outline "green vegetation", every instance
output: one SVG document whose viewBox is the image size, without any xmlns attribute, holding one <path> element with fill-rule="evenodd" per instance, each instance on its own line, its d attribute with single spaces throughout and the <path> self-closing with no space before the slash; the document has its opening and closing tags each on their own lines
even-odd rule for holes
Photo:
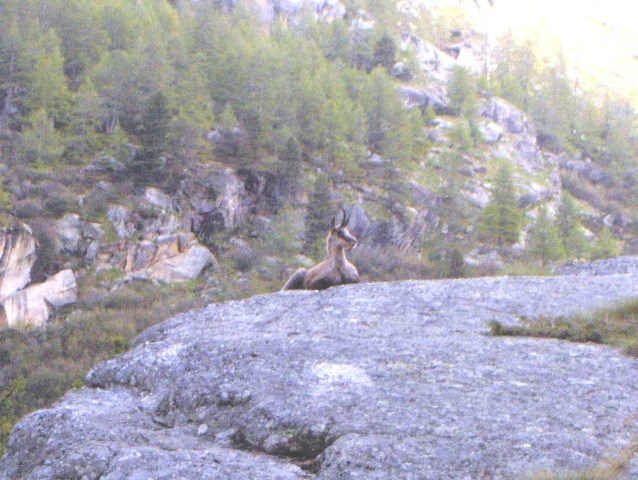
<svg viewBox="0 0 638 480">
<path fill-rule="evenodd" d="M 563 192 L 557 215 L 556 224 L 562 245 L 567 256 L 571 258 L 589 258 L 588 246 L 583 229 L 573 197 L 567 192 Z"/>
<path fill-rule="evenodd" d="M 172 287 L 156 288 L 150 283 L 134 282 L 112 291 L 96 285 L 109 279 L 107 275 L 90 278 L 86 276 L 81 282 L 79 304 L 74 306 L 74 312 L 61 322 L 50 322 L 46 329 L 19 330 L 0 330 L 0 366 L 7 381 L 0 394 L 0 452 L 4 450 L 12 425 L 26 413 L 49 405 L 71 388 L 82 384 L 85 375 L 95 363 L 127 350 L 134 338 L 151 325 L 187 310 L 204 305 L 203 299 L 194 293 L 202 287 L 196 284 L 185 284 Z"/>
<path fill-rule="evenodd" d="M 485 236 L 494 241 L 499 245 L 507 245 L 515 243 L 519 240 L 520 233 L 523 221 L 523 212 L 518 208 L 516 200 L 512 168 L 508 162 L 501 162 L 496 172 L 493 182 L 494 186 L 490 202 L 482 213 L 481 228 Z"/>
<path fill-rule="evenodd" d="M 489 324 L 492 335 L 497 336 L 521 336 L 562 339 L 577 342 L 590 342 L 607 344 L 619 348 L 625 353 L 632 356 L 638 356 L 638 301 L 632 300 L 613 307 L 600 309 L 590 314 L 555 318 L 543 317 L 536 319 L 521 319 L 521 326 L 507 327 L 496 321 Z"/>
<path fill-rule="evenodd" d="M 335 214 L 335 206 L 331 196 L 331 188 L 329 180 L 325 175 L 319 175 L 314 184 L 314 190 L 309 200 L 306 215 L 306 229 L 304 235 L 304 252 L 316 260 L 322 260 L 326 254 L 325 240 L 331 220 Z"/>
<path fill-rule="evenodd" d="M 560 241 L 558 229 L 550 217 L 546 207 L 542 207 L 538 214 L 538 217 L 535 223 L 529 231 L 529 248 L 531 255 L 541 260 L 543 266 L 554 260 L 564 257 L 565 253 L 565 249 Z"/>
<path fill-rule="evenodd" d="M 608 228 L 604 227 L 599 233 L 592 247 L 592 259 L 596 260 L 597 259 L 611 258 L 619 255 L 620 251 L 620 247 L 617 241 L 616 241 Z"/>
</svg>

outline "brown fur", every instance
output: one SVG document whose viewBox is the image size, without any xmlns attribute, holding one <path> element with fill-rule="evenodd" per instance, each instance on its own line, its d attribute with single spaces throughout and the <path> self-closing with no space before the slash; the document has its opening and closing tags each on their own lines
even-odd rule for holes
<svg viewBox="0 0 638 480">
<path fill-rule="evenodd" d="M 332 219 L 331 226 L 326 241 L 327 256 L 322 262 L 309 269 L 298 269 L 285 284 L 282 290 L 304 289 L 311 290 L 322 290 L 333 286 L 350 283 L 358 283 L 359 275 L 355 266 L 347 260 L 345 253 L 348 249 L 355 247 L 357 243 L 357 239 L 348 232 L 347 227 L 349 218 L 343 209 L 343 219 L 340 225 L 336 227 L 336 217 Z"/>
</svg>

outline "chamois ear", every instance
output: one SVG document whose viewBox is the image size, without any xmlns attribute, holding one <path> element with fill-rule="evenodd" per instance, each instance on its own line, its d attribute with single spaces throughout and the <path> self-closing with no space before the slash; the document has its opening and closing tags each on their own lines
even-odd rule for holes
<svg viewBox="0 0 638 480">
<path fill-rule="evenodd" d="M 334 230 L 336 226 L 336 217 L 337 216 L 333 217 L 331 221 L 330 228 L 332 230 Z"/>
</svg>

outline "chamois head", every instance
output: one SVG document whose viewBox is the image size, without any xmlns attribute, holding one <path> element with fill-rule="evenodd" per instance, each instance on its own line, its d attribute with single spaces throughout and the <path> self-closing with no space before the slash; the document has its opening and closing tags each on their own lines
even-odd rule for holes
<svg viewBox="0 0 638 480">
<path fill-rule="evenodd" d="M 330 229 L 327 239 L 327 250 L 329 254 L 334 248 L 341 247 L 346 250 L 355 247 L 357 244 L 357 239 L 351 235 L 347 228 L 349 217 L 343 207 L 341 208 L 343 215 L 341 222 L 337 225 L 336 220 L 336 216 L 332 218 Z"/>
</svg>

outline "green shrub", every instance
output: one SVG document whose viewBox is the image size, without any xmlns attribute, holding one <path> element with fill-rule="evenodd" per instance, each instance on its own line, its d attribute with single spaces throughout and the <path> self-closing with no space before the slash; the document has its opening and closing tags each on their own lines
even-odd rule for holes
<svg viewBox="0 0 638 480">
<path fill-rule="evenodd" d="M 15 216 L 21 219 L 28 219 L 35 218 L 41 215 L 43 210 L 39 203 L 35 201 L 30 199 L 26 199 L 15 203 L 14 207 L 13 212 Z"/>
<path fill-rule="evenodd" d="M 143 307 L 147 302 L 142 295 L 128 289 L 120 289 L 115 291 L 106 293 L 102 300 L 102 304 L 105 309 L 121 310 L 125 310 Z"/>
<path fill-rule="evenodd" d="M 68 201 L 64 198 L 60 196 L 53 196 L 47 199 L 44 204 L 44 209 L 46 213 L 54 218 L 58 218 L 65 214 L 69 209 L 70 205 Z"/>
<path fill-rule="evenodd" d="M 87 218 L 91 220 L 98 220 L 106 214 L 110 202 L 114 200 L 111 193 L 101 188 L 95 188 L 87 195 L 84 201 L 84 208 Z"/>
<path fill-rule="evenodd" d="M 620 253 L 620 247 L 619 242 L 615 240 L 610 230 L 605 226 L 599 233 L 592 247 L 592 259 L 603 259 L 617 257 Z"/>
<path fill-rule="evenodd" d="M 470 125 L 468 121 L 464 119 L 459 120 L 461 121 L 456 122 L 453 126 L 449 131 L 449 136 L 451 141 L 459 148 L 464 151 L 469 152 L 474 145 L 474 141 Z"/>
</svg>

